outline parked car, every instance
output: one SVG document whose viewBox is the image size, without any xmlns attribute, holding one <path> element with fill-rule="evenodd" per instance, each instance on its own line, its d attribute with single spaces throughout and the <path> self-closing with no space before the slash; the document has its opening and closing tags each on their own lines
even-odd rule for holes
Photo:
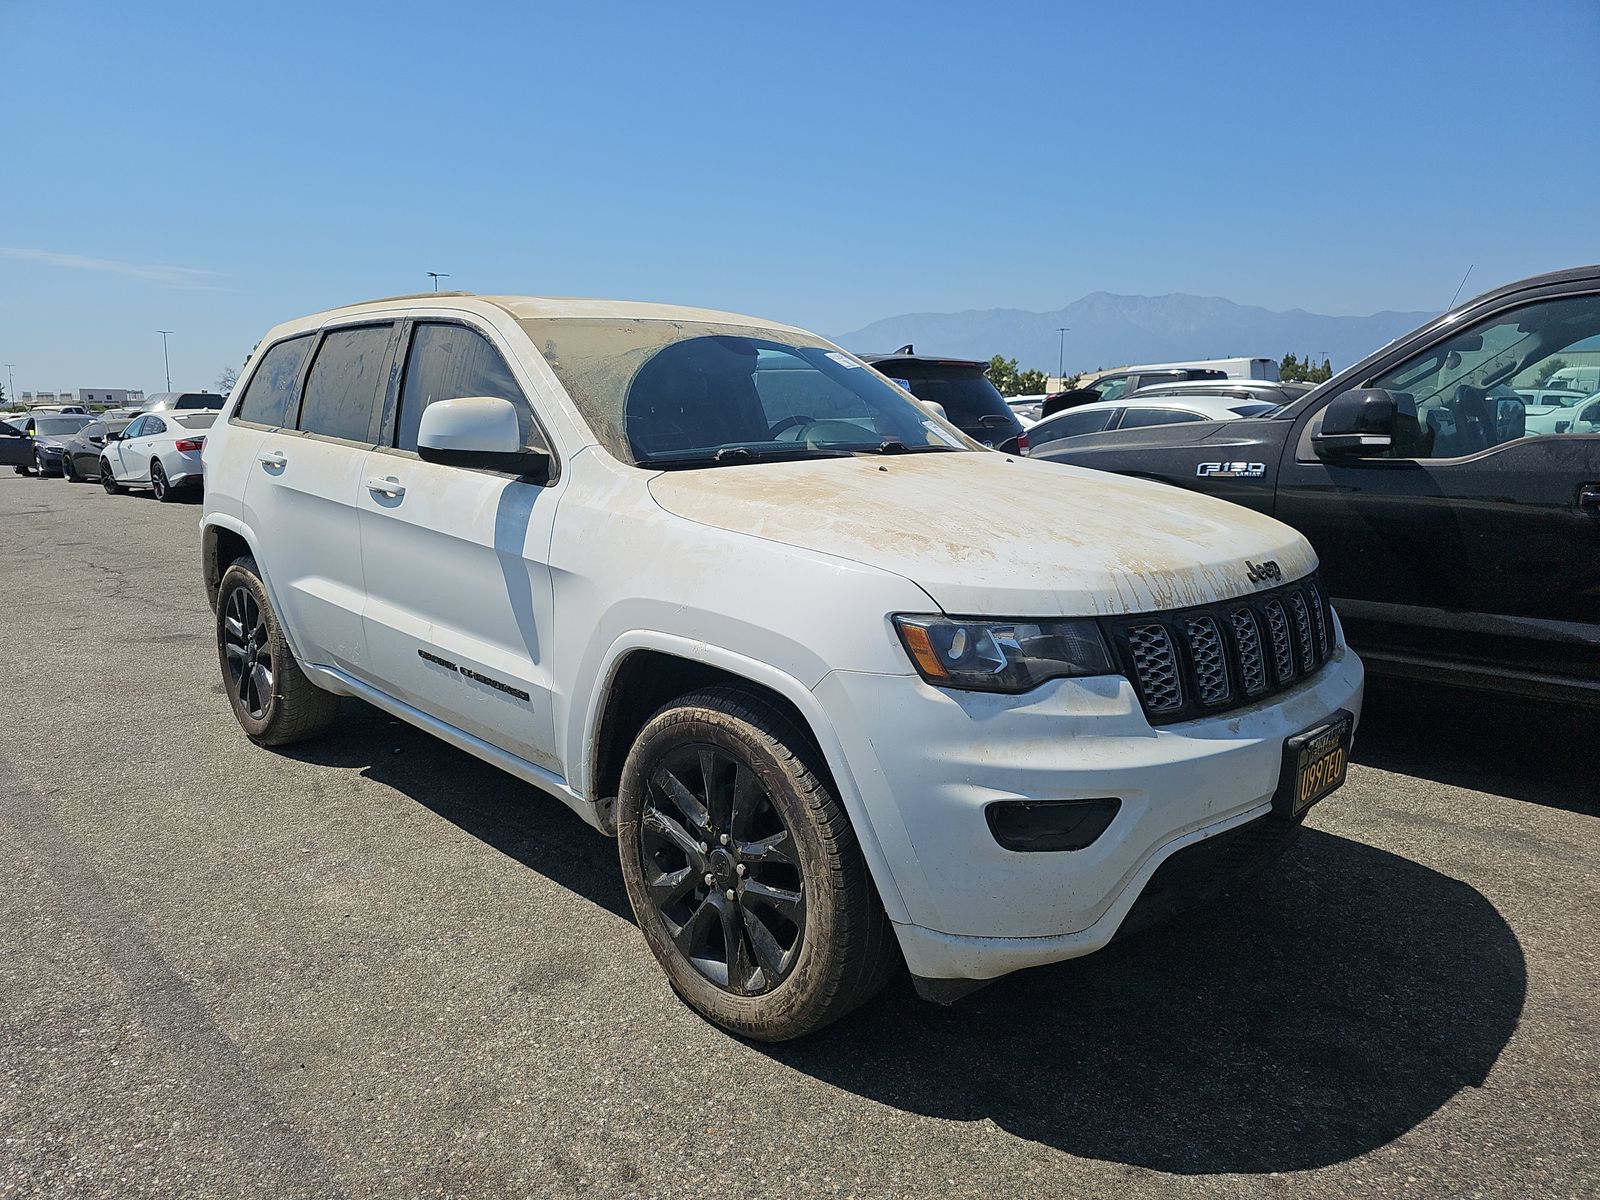
<svg viewBox="0 0 1600 1200">
<path fill-rule="evenodd" d="M 1343 644 L 1306 540 L 1269 517 L 1173 489 L 983 451 L 857 359 L 807 332 L 730 314 L 660 305 L 428 294 L 333 309 L 270 330 L 206 443 L 202 557 L 226 693 L 247 736 L 272 747 L 314 736 L 336 721 L 338 695 L 354 695 L 550 792 L 618 842 L 623 878 L 642 934 L 681 996 L 713 1022 L 768 1041 L 810 1032 L 866 1000 L 904 958 L 924 995 L 946 1000 L 1010 970 L 1080 955 L 1267 860 L 1293 837 L 1306 807 L 1340 783 L 1361 696 L 1362 667 Z"/>
<path fill-rule="evenodd" d="M 1041 419 L 1067 409 L 1087 404 L 1116 400 L 1148 386 L 1198 380 L 1217 381 L 1229 379 L 1226 370 L 1214 367 L 1189 367 L 1154 366 L 1126 368 L 1102 374 L 1084 386 L 1049 395 L 1043 401 L 1040 411 Z"/>
<path fill-rule="evenodd" d="M 1270 401 L 1198 394 L 1145 396 L 1142 392 L 1125 400 L 1090 404 L 1060 412 L 1031 427 L 1028 433 L 1033 451 L 1071 439 L 1115 429 L 1132 429 L 1184 423 L 1233 420 L 1267 415 L 1280 406 Z"/>
<path fill-rule="evenodd" d="M 1009 453 L 1026 453 L 1028 444 L 1024 427 L 985 373 L 989 364 L 984 362 L 917 355 L 909 343 L 891 354 L 864 354 L 861 359 L 923 401 L 938 404 L 949 421 L 969 437 L 986 446 Z"/>
<path fill-rule="evenodd" d="M 193 409 L 220 410 L 225 398 L 221 395 L 207 392 L 185 393 L 155 393 L 149 397 L 140 408 L 140 412 L 164 412 L 174 410 L 189 410 Z"/>
<path fill-rule="evenodd" d="M 1227 398 L 1245 402 L 1265 402 L 1277 406 L 1285 405 L 1299 399 L 1310 392 L 1316 385 L 1304 382 L 1237 379 L 1201 380 L 1160 383 L 1140 387 L 1136 392 L 1124 395 L 1142 400 L 1158 397 L 1180 397 L 1209 396 Z"/>
<path fill-rule="evenodd" d="M 217 414 L 213 412 L 168 410 L 157 413 L 146 413 L 134 419 L 119 433 L 108 433 L 99 466 L 99 479 L 107 492 L 114 495 L 130 488 L 150 488 L 158 501 L 171 502 L 184 490 L 202 487 L 203 475 L 201 452 Z"/>
<path fill-rule="evenodd" d="M 142 410 L 139 406 L 120 406 L 105 409 L 96 415 L 103 420 L 123 420 L 130 419 L 140 414 Z"/>
<path fill-rule="evenodd" d="M 28 410 L 30 414 L 44 415 L 49 414 L 66 414 L 87 415 L 88 409 L 83 404 L 69 403 L 47 404 L 33 406 Z"/>
<path fill-rule="evenodd" d="M 129 424 L 129 420 L 114 420 L 94 419 L 83 426 L 64 443 L 60 466 L 62 473 L 69 482 L 90 481 L 100 478 L 100 465 L 108 434 L 120 435 Z"/>
<path fill-rule="evenodd" d="M 1298 527 L 1318 549 L 1327 585 L 1357 647 L 1375 670 L 1521 695 L 1600 705 L 1600 397 L 1544 428 L 1508 381 L 1534 372 L 1587 338 L 1600 337 L 1600 265 L 1537 276 L 1478 297 L 1376 352 L 1271 417 L 1208 425 L 1110 431 L 1045 448 L 1045 459 L 1162 480 L 1237 502 Z"/>
<path fill-rule="evenodd" d="M 62 448 L 67 440 L 91 419 L 88 415 L 48 412 L 31 414 L 20 423 L 21 438 L 15 438 L 7 435 L 0 439 L 5 444 L 0 450 L 0 463 L 12 464 L 18 474 L 34 473 L 41 476 L 60 474 Z M 18 422 L 9 422 L 10 428 L 18 428 Z"/>
<path fill-rule="evenodd" d="M 25 416 L 8 416 L 0 420 L 0 466 L 7 465 L 13 466 L 18 474 L 27 474 L 33 459 L 32 441 L 25 429 L 26 420 Z"/>
</svg>

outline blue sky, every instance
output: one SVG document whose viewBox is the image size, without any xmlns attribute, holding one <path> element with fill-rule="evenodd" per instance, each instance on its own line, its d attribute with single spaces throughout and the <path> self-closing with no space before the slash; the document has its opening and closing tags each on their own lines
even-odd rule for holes
<svg viewBox="0 0 1600 1200">
<path fill-rule="evenodd" d="M 657 298 L 753 312 L 836 334 L 900 312 L 996 307 L 1052 309 L 1092 291 L 1219 294 L 1244 303 L 1336 313 L 1442 308 L 1470 263 L 1467 294 L 1537 271 L 1600 259 L 1600 6 L 1589 0 L 1501 3 L 741 4 L 54 4 L 0 0 L 0 362 L 14 362 L 17 389 L 163 385 L 159 328 L 170 328 L 174 385 L 207 386 L 278 320 L 356 299 L 426 288 L 429 269 L 472 291 Z"/>
</svg>

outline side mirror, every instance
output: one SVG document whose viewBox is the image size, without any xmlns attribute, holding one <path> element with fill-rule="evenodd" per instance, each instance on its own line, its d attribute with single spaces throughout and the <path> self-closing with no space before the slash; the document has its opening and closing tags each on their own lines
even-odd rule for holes
<svg viewBox="0 0 1600 1200">
<path fill-rule="evenodd" d="M 943 405 L 937 402 L 925 400 L 920 400 L 921 405 L 930 411 L 936 416 L 942 420 L 948 422 L 949 420 L 947 412 Z"/>
<path fill-rule="evenodd" d="M 1072 389 L 1046 397 L 1041 407 L 1041 419 L 1075 406 L 1099 401 L 1101 397 L 1097 391 L 1091 388 Z"/>
<path fill-rule="evenodd" d="M 1313 451 L 1321 458 L 1373 456 L 1388 450 L 1392 445 L 1396 429 L 1398 410 L 1395 398 L 1384 389 L 1355 389 L 1336 396 L 1324 410 L 1320 427 L 1312 436 Z"/>
<path fill-rule="evenodd" d="M 418 454 L 425 461 L 454 466 L 488 469 L 533 476 L 548 471 L 550 453 L 542 448 L 523 447 L 517 411 L 512 403 L 502 398 L 480 396 L 453 398 L 432 403 L 422 412 L 418 432 Z"/>
<path fill-rule="evenodd" d="M 106 441 L 111 442 L 124 440 L 124 432 L 120 431 L 109 431 L 106 436 Z"/>
</svg>

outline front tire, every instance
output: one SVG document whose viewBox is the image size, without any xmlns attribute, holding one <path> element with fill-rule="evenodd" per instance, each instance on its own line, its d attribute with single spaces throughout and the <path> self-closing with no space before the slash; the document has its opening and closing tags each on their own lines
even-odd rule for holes
<svg viewBox="0 0 1600 1200">
<path fill-rule="evenodd" d="M 42 454 L 36 452 L 34 468 L 36 476 L 40 478 L 45 478 L 54 473 L 49 469 L 45 459 Z"/>
<path fill-rule="evenodd" d="M 219 586 L 217 612 L 217 645 L 224 686 L 237 720 L 251 740 L 262 746 L 281 746 L 317 737 L 336 720 L 339 698 L 313 685 L 298 665 L 281 629 L 253 559 L 243 556 L 227 568 Z"/>
<path fill-rule="evenodd" d="M 658 712 L 641 731 L 625 762 L 618 803 L 618 841 L 625 886 L 642 933 L 678 994 L 705 1018 L 738 1035 L 773 1043 L 806 1035 L 847 1014 L 879 991 L 899 962 L 897 948 L 854 832 L 807 734 L 783 711 L 755 691 L 729 685 L 691 693 Z"/>
<path fill-rule="evenodd" d="M 100 462 L 100 480 L 106 493 L 114 496 L 119 494 L 124 490 L 115 479 L 108 459 L 102 458 Z"/>
<path fill-rule="evenodd" d="M 63 454 L 62 465 L 62 474 L 66 481 L 70 483 L 77 483 L 81 478 L 77 475 L 72 457 L 70 453 Z"/>
</svg>

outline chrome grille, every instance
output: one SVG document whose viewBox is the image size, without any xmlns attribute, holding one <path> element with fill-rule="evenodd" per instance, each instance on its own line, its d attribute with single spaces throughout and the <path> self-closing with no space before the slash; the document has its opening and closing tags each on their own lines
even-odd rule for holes
<svg viewBox="0 0 1600 1200">
<path fill-rule="evenodd" d="M 1128 643 L 1132 655 L 1138 685 L 1147 709 L 1154 713 L 1175 711 L 1183 706 L 1183 692 L 1177 659 L 1171 638 L 1162 624 L 1145 624 L 1131 627 L 1127 632 Z"/>
<path fill-rule="evenodd" d="M 1335 651 L 1332 617 L 1319 583 L 1314 577 L 1225 603 L 1169 612 L 1103 620 L 1103 626 L 1152 723 L 1162 724 L 1189 719 L 1254 702 L 1287 688 L 1318 670 Z"/>
<path fill-rule="evenodd" d="M 1247 695 L 1254 696 L 1266 690 L 1269 683 L 1257 620 L 1253 611 L 1247 608 L 1235 608 L 1229 613 L 1235 642 L 1238 652 L 1243 686 Z"/>
<path fill-rule="evenodd" d="M 1197 686 L 1198 697 L 1203 705 L 1212 706 L 1226 702 L 1231 696 L 1228 665 L 1221 634 L 1215 619 L 1209 615 L 1188 618 L 1185 623 L 1185 631 Z"/>
<path fill-rule="evenodd" d="M 1293 654 L 1290 640 L 1288 619 L 1281 601 L 1273 598 L 1265 606 L 1271 645 L 1272 659 L 1278 683 L 1284 685 L 1291 681 L 1295 674 Z"/>
</svg>

